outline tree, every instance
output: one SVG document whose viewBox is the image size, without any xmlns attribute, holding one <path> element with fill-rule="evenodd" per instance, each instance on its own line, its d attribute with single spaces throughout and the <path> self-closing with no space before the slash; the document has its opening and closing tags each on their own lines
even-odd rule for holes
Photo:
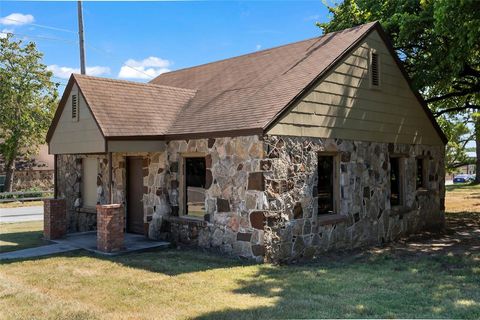
<svg viewBox="0 0 480 320">
<path fill-rule="evenodd" d="M 47 129 L 52 119 L 58 95 L 57 86 L 51 79 L 52 74 L 41 61 L 43 54 L 38 52 L 34 42 L 23 45 L 21 41 L 13 41 L 9 34 L 8 36 L 0 39 L 0 152 L 4 158 L 6 175 L 5 190 L 11 193 L 15 168 L 15 161 L 18 155 L 28 156 L 37 151 L 39 144 L 44 142 Z"/>
<path fill-rule="evenodd" d="M 468 162 L 464 149 L 469 140 L 475 140 L 477 144 L 477 182 L 480 182 L 480 118 L 476 113 L 480 108 L 480 40 L 480 3 L 474 0 L 346 0 L 339 5 L 328 7 L 333 19 L 326 23 L 316 23 L 327 33 L 378 20 L 389 36 L 399 57 L 403 62 L 416 90 L 419 90 L 449 139 L 447 147 L 447 170 Z"/>
</svg>

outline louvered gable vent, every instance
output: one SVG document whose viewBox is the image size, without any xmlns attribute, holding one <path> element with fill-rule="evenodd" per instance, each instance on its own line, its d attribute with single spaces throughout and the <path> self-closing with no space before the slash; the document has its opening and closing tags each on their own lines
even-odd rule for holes
<svg viewBox="0 0 480 320">
<path fill-rule="evenodd" d="M 72 121 L 78 121 L 78 106 L 77 95 L 75 94 L 73 94 L 71 98 L 71 100 L 72 106 L 71 104 L 72 110 Z"/>
<path fill-rule="evenodd" d="M 371 63 L 370 67 L 371 79 L 371 83 L 372 87 L 379 87 L 380 85 L 380 72 L 379 67 L 380 69 L 379 62 L 379 57 L 377 53 L 372 51 L 371 56 Z"/>
</svg>

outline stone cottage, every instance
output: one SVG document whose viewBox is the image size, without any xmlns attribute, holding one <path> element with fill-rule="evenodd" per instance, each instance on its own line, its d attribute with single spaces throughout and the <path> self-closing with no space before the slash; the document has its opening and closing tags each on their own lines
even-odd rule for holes
<svg viewBox="0 0 480 320">
<path fill-rule="evenodd" d="M 423 229 L 441 227 L 444 221 L 444 149 L 446 138 L 419 94 L 412 89 L 402 66 L 379 23 L 372 23 L 319 37 L 212 63 L 162 74 L 147 84 L 77 75 L 71 76 L 47 136 L 50 151 L 56 158 L 56 196 L 66 200 L 68 232 L 95 230 L 97 221 L 95 206 L 99 203 L 122 204 L 126 232 L 144 234 L 152 239 L 163 239 L 215 249 L 227 254 L 269 261 L 289 261 L 312 257 L 327 250 L 344 249 L 383 243 Z"/>
</svg>

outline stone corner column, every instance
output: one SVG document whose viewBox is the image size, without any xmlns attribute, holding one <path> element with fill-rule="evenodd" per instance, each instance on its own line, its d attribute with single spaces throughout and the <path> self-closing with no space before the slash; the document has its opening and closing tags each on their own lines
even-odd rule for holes
<svg viewBox="0 0 480 320">
<path fill-rule="evenodd" d="M 66 202 L 66 199 L 45 199 L 44 202 L 44 238 L 47 240 L 59 239 L 65 236 L 67 232 Z"/>
<path fill-rule="evenodd" d="M 97 249 L 100 251 L 109 253 L 124 250 L 124 218 L 122 204 L 110 204 L 108 205 L 97 205 Z"/>
</svg>

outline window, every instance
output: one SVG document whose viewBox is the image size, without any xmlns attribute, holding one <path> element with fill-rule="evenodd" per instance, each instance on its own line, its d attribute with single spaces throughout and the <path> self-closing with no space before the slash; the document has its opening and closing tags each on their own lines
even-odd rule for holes
<svg viewBox="0 0 480 320">
<path fill-rule="evenodd" d="M 377 52 L 373 50 L 371 51 L 370 62 L 370 73 L 371 87 L 376 88 L 380 87 L 380 58 Z"/>
<path fill-rule="evenodd" d="M 403 171 L 402 158 L 396 157 L 390 157 L 390 185 L 391 193 L 390 200 L 391 206 L 398 206 L 402 205 L 403 199 Z"/>
<path fill-rule="evenodd" d="M 419 189 L 423 188 L 427 188 L 427 183 L 426 178 L 427 174 L 426 167 L 426 159 L 424 158 L 416 158 L 416 188 Z"/>
<path fill-rule="evenodd" d="M 205 213 L 205 196 L 206 174 L 206 163 L 204 157 L 194 157 L 190 158 L 185 158 L 185 215 L 204 218 Z"/>
<path fill-rule="evenodd" d="M 92 208 L 96 207 L 98 199 L 97 198 L 97 173 L 98 175 L 97 166 L 97 158 L 83 158 L 82 161 L 82 178 L 81 182 L 82 188 L 82 206 Z"/>
<path fill-rule="evenodd" d="M 332 155 L 318 155 L 318 181 L 317 185 L 318 199 L 318 214 L 331 214 L 335 213 L 337 205 L 338 193 L 336 192 L 337 178 L 336 169 L 338 166 L 336 162 L 337 157 Z"/>
<path fill-rule="evenodd" d="M 77 95 L 75 94 L 74 93 L 71 97 L 72 117 L 72 121 L 78 121 L 79 117 Z"/>
</svg>

